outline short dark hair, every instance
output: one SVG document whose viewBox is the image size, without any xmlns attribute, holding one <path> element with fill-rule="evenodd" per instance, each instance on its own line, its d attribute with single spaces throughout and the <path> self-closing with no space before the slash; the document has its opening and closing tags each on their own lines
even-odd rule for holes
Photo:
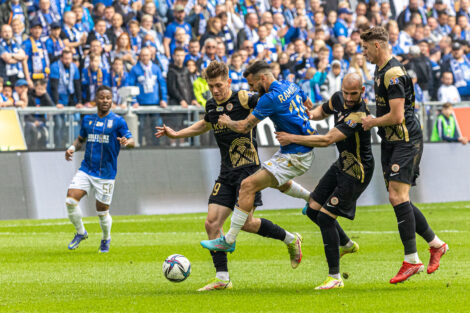
<svg viewBox="0 0 470 313">
<path fill-rule="evenodd" d="M 43 86 L 48 84 L 48 80 L 46 79 L 39 79 L 34 81 L 34 86 Z"/>
<path fill-rule="evenodd" d="M 369 29 L 363 32 L 360 36 L 361 40 L 365 42 L 369 42 L 375 40 L 384 42 L 388 42 L 389 40 L 389 36 L 387 31 L 384 27 L 378 26 Z"/>
<path fill-rule="evenodd" d="M 184 48 L 180 47 L 176 47 L 173 52 L 173 54 L 176 54 L 176 52 L 184 52 L 185 54 L 185 52 Z"/>
<path fill-rule="evenodd" d="M 229 70 L 227 65 L 223 62 L 216 61 L 212 61 L 209 65 L 204 71 L 203 73 L 203 77 L 205 80 L 219 78 L 217 77 L 221 77 L 224 79 L 229 77 Z"/>
<path fill-rule="evenodd" d="M 97 96 L 101 91 L 105 90 L 110 92 L 112 95 L 112 88 L 108 86 L 104 85 L 102 85 L 98 87 L 96 93 Z"/>
<path fill-rule="evenodd" d="M 443 104 L 442 108 L 445 109 L 452 108 L 452 104 L 449 102 L 447 102 Z"/>
<path fill-rule="evenodd" d="M 71 50 L 63 50 L 61 56 L 62 57 L 68 54 L 73 54 Z"/>
<path fill-rule="evenodd" d="M 245 78 L 249 76 L 249 75 L 253 75 L 253 76 L 263 71 L 265 71 L 267 70 L 271 72 L 271 68 L 269 64 L 267 62 L 260 60 L 255 62 L 248 67 L 243 74 L 243 75 Z"/>
</svg>

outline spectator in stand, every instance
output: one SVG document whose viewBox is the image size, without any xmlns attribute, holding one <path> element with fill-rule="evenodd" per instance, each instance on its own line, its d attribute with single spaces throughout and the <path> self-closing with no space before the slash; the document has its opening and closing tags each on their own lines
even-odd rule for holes
<svg viewBox="0 0 470 313">
<path fill-rule="evenodd" d="M 401 31 L 402 30 L 403 30 L 408 23 L 411 22 L 412 16 L 415 13 L 419 14 L 421 18 L 424 25 L 427 24 L 427 16 L 426 12 L 424 8 L 419 6 L 419 0 L 409 0 L 409 4 L 399 15 L 397 19 L 398 25 Z"/>
<path fill-rule="evenodd" d="M 217 45 L 217 44 L 216 40 L 212 38 L 208 38 L 204 44 L 204 50 L 205 52 L 203 56 L 199 59 L 197 64 L 199 69 L 202 71 L 203 70 L 214 60 L 220 61 L 216 53 Z"/>
<path fill-rule="evenodd" d="M 25 52 L 21 48 L 12 38 L 13 35 L 11 25 L 2 25 L 1 32 L 1 37 L 0 43 L 1 47 L 0 58 L 0 74 L 5 80 L 9 81 L 14 85 L 18 79 L 25 79 L 24 67 L 27 67 L 26 60 L 27 58 Z"/>
<path fill-rule="evenodd" d="M 137 55 L 140 53 L 140 49 L 142 48 L 142 38 L 139 33 L 140 31 L 140 25 L 138 21 L 134 20 L 130 21 L 128 25 L 130 38 L 131 40 L 131 47 L 134 53 Z"/>
<path fill-rule="evenodd" d="M 91 44 L 94 40 L 96 40 L 100 43 L 103 48 L 105 54 L 109 54 L 112 49 L 112 43 L 107 34 L 106 33 L 107 28 L 106 23 L 104 20 L 98 20 L 97 22 L 96 20 L 94 31 L 89 34 L 85 47 L 89 49 Z"/>
<path fill-rule="evenodd" d="M 351 25 L 352 21 L 352 12 L 347 8 L 342 8 L 337 11 L 339 12 L 338 13 L 337 17 L 333 30 L 334 36 L 339 43 L 344 44 L 350 34 Z"/>
<path fill-rule="evenodd" d="M 50 36 L 46 39 L 45 44 L 45 45 L 48 55 L 49 60 L 51 64 L 55 62 L 60 59 L 60 57 L 65 47 L 65 43 L 64 42 L 60 37 L 61 32 L 61 28 L 60 23 L 55 22 L 51 24 L 51 29 Z"/>
<path fill-rule="evenodd" d="M 73 4 L 70 9 L 76 14 L 77 20 L 76 26 L 80 26 L 80 32 L 83 32 L 88 33 L 92 31 L 94 27 L 94 22 L 92 18 L 89 9 L 90 8 L 94 7 L 92 6 L 90 7 L 88 2 L 84 2 L 83 0 L 73 0 L 72 2 Z"/>
<path fill-rule="evenodd" d="M 89 57 L 90 62 L 88 66 L 83 68 L 82 73 L 82 91 L 83 95 L 82 96 L 86 106 L 91 107 L 95 106 L 95 101 L 96 91 L 98 87 L 103 85 L 110 86 L 110 75 L 108 71 L 104 68 L 100 67 L 101 60 L 100 56 L 92 53 Z"/>
<path fill-rule="evenodd" d="M 112 25 L 106 30 L 106 34 L 110 41 L 113 49 L 117 48 L 116 47 L 117 40 L 124 32 L 125 34 L 125 30 L 123 26 L 123 18 L 121 14 L 119 13 L 115 13 L 112 18 Z"/>
<path fill-rule="evenodd" d="M 212 17 L 207 21 L 207 25 L 206 32 L 201 36 L 200 41 L 201 46 L 208 38 L 212 38 L 215 39 L 219 37 L 222 37 L 224 35 L 221 33 L 222 27 L 221 20 L 217 17 Z"/>
<path fill-rule="evenodd" d="M 114 7 L 112 6 L 107 6 L 104 11 L 104 15 L 102 19 L 103 20 L 104 20 L 106 25 L 106 29 L 110 27 L 111 27 L 112 23 L 112 18 L 116 12 Z M 96 24 L 95 27 L 96 29 Z"/>
<path fill-rule="evenodd" d="M 15 107 L 21 108 L 25 108 L 28 104 L 28 83 L 27 81 L 23 79 L 18 79 L 20 80 L 17 80 L 14 86 L 14 89 L 12 97 L 13 97 Z"/>
<path fill-rule="evenodd" d="M 112 69 L 110 80 L 112 90 L 113 94 L 113 103 L 117 105 L 125 105 L 122 98 L 119 96 L 118 91 L 121 87 L 127 86 L 128 77 L 128 73 L 125 69 L 124 62 L 121 58 L 117 57 L 113 60 Z"/>
<path fill-rule="evenodd" d="M 457 87 L 462 100 L 466 101 L 470 100 L 470 62 L 466 56 L 464 55 L 463 48 L 459 42 L 454 42 L 452 45 L 452 50 L 450 59 L 445 62 L 442 67 L 442 72 L 452 72 L 455 85 Z"/>
<path fill-rule="evenodd" d="M 130 20 L 134 19 L 137 15 L 136 12 L 140 11 L 140 10 L 139 6 L 142 5 L 137 3 L 141 1 L 119 0 L 117 0 L 112 2 L 115 10 L 115 14 L 119 14 L 123 20 L 123 23 L 127 24 Z M 143 0 L 142 3 L 144 2 Z"/>
<path fill-rule="evenodd" d="M 25 28 L 23 23 L 19 17 L 16 17 L 16 18 L 12 20 L 11 25 L 13 33 L 13 38 L 16 42 L 16 43 L 21 45 L 28 37 L 28 35 L 25 31 Z"/>
<path fill-rule="evenodd" d="M 28 149 L 38 149 L 45 148 L 48 134 L 45 115 L 32 114 L 25 116 L 25 137 Z M 43 79 L 34 81 L 34 88 L 28 92 L 28 107 L 51 107 L 55 106 L 51 98 L 47 92 L 47 80 Z"/>
<path fill-rule="evenodd" d="M 439 87 L 438 92 L 437 100 L 440 102 L 447 102 L 453 104 L 461 102 L 461 99 L 459 93 L 457 89 L 453 84 L 453 74 L 450 72 L 443 72 L 441 77 L 442 85 Z"/>
<path fill-rule="evenodd" d="M 162 108 L 167 108 L 167 87 L 166 82 L 159 67 L 151 62 L 151 53 L 149 49 L 145 47 L 141 49 L 140 60 L 131 70 L 128 77 L 128 84 L 131 86 L 135 86 L 139 87 L 140 94 L 136 97 L 137 101 L 132 107 L 137 108 L 140 106 L 159 106 Z M 162 125 L 161 115 L 157 114 L 139 114 L 139 141 L 142 145 L 144 137 L 147 145 L 157 144 L 157 140 L 153 135 L 153 131 L 157 125 Z"/>
<path fill-rule="evenodd" d="M 4 91 L 4 85 L 5 87 L 6 83 L 10 83 L 11 86 L 11 83 L 9 82 L 5 82 L 1 76 L 0 79 L 0 108 L 5 107 L 10 107 L 14 105 L 14 102 L 12 98 L 10 99 L 5 96 Z"/>
<path fill-rule="evenodd" d="M 413 44 L 413 38 L 415 34 L 416 30 L 416 24 L 409 22 L 409 23 L 405 25 L 404 30 L 400 31 L 398 41 L 399 46 L 401 50 L 404 54 L 408 54 L 409 53 L 409 49 Z"/>
<path fill-rule="evenodd" d="M 64 13 L 62 33 L 61 34 L 61 39 L 64 41 L 65 47 L 72 51 L 73 55 L 80 58 L 84 56 L 82 44 L 83 46 L 87 41 L 87 35 L 80 32 L 75 28 L 76 20 L 76 15 L 73 11 L 69 11 Z"/>
<path fill-rule="evenodd" d="M 245 43 L 246 39 L 253 43 L 258 42 L 259 38 L 257 31 L 258 25 L 258 17 L 256 13 L 247 13 L 245 16 L 245 27 L 238 32 L 237 39 L 237 45 L 238 49 L 241 49 Z"/>
<path fill-rule="evenodd" d="M 243 65 L 243 60 L 241 55 L 238 51 L 232 55 L 231 60 L 231 65 L 229 71 L 229 77 L 232 81 L 231 84 L 231 88 L 233 91 L 248 90 L 250 89 L 248 83 L 246 79 L 243 75 L 244 70 Z"/>
<path fill-rule="evenodd" d="M 323 99 L 330 99 L 333 94 L 341 89 L 342 78 L 343 76 L 341 72 L 342 70 L 340 61 L 334 60 L 331 64 L 331 68 L 326 77 L 324 83 L 320 86 L 321 95 Z"/>
<path fill-rule="evenodd" d="M 297 79 L 303 79 L 306 73 L 307 69 L 314 66 L 314 59 L 310 55 L 309 48 L 305 45 L 305 41 L 299 38 L 294 41 L 294 49 L 295 53 L 290 56 L 290 60 L 294 65 L 294 71 Z"/>
<path fill-rule="evenodd" d="M 333 60 L 337 60 L 340 61 L 341 65 L 341 66 L 343 77 L 345 73 L 346 74 L 349 68 L 349 62 L 345 59 L 344 58 L 344 49 L 342 45 L 340 44 L 334 44 L 332 50 L 332 54 Z"/>
<path fill-rule="evenodd" d="M 189 59 L 186 64 L 189 72 L 194 94 L 197 101 L 201 106 L 205 107 L 207 100 L 211 99 L 212 96 L 207 83 L 198 71 L 198 69 L 195 61 Z"/>
<path fill-rule="evenodd" d="M 34 13 L 30 19 L 39 21 L 39 23 L 42 28 L 42 38 L 46 38 L 50 33 L 50 25 L 54 22 L 61 22 L 61 16 L 51 11 L 51 0 L 43 0 L 39 0 L 39 9 Z M 33 27 L 32 22 L 30 25 L 31 29 Z"/>
<path fill-rule="evenodd" d="M 184 6 L 180 4 L 177 4 L 174 9 L 175 21 L 169 24 L 166 29 L 163 41 L 164 52 L 168 59 L 171 57 L 170 50 L 170 44 L 175 42 L 175 32 L 177 27 L 182 27 L 190 37 L 192 34 L 191 26 L 188 23 L 184 22 L 185 16 Z"/>
<path fill-rule="evenodd" d="M 367 61 L 362 53 L 357 53 L 352 57 L 348 73 L 357 73 L 362 76 L 363 83 L 365 87 L 365 92 L 363 96 L 365 99 L 372 100 L 375 98 L 374 85 L 374 80 L 373 71 L 372 74 L 367 65 Z"/>
<path fill-rule="evenodd" d="M 426 56 L 422 54 L 420 48 L 417 46 L 410 46 L 410 59 L 409 63 L 404 67 L 407 69 L 412 69 L 417 77 L 417 82 L 419 86 L 423 93 L 423 102 L 430 101 L 429 94 L 430 90 L 433 85 L 433 80 L 432 69 L 430 61 Z"/>
<path fill-rule="evenodd" d="M 51 70 L 49 84 L 49 88 L 51 92 L 51 98 L 58 108 L 62 108 L 65 106 L 76 104 L 77 107 L 82 107 L 82 96 L 80 74 L 78 67 L 73 62 L 73 53 L 69 50 L 63 50 L 60 60 L 54 62 L 51 66 Z"/>
<path fill-rule="evenodd" d="M 222 30 L 222 37 L 227 51 L 230 56 L 234 53 L 235 49 L 236 38 L 229 24 L 229 15 L 225 12 L 222 12 L 216 16 L 221 20 Z"/>
<path fill-rule="evenodd" d="M 391 45 L 392 49 L 392 54 L 396 56 L 402 55 L 406 53 L 404 51 L 400 45 L 399 40 L 399 29 L 397 24 L 395 20 L 390 20 L 386 25 L 385 27 L 389 34 L 389 44 Z"/>
<path fill-rule="evenodd" d="M 216 42 L 217 40 L 216 54 L 219 59 L 220 60 L 225 63 L 229 62 L 228 61 L 228 60 L 225 49 L 225 45 L 223 41 L 219 38 L 217 38 Z"/>
<path fill-rule="evenodd" d="M 15 104 L 15 102 L 13 98 L 13 86 L 11 82 L 9 81 L 5 81 L 3 85 L 2 96 L 3 105 L 6 107 L 13 107 Z"/>
<path fill-rule="evenodd" d="M 443 36 L 449 35 L 452 29 L 449 24 L 449 17 L 447 12 L 443 11 L 444 12 L 439 12 L 438 17 L 438 26 L 437 31 L 436 29 L 438 35 Z"/>
<path fill-rule="evenodd" d="M 254 52 L 256 59 L 263 60 L 269 63 L 277 61 L 277 50 L 272 40 L 270 42 L 268 39 L 269 34 L 266 25 L 261 25 L 258 30 L 259 41 L 254 44 Z"/>
<path fill-rule="evenodd" d="M 116 48 L 112 51 L 111 55 L 111 59 L 115 60 L 117 58 L 121 59 L 122 62 L 124 62 L 124 68 L 128 73 L 136 63 L 137 61 L 136 53 L 131 49 L 131 43 L 130 38 L 128 33 L 124 32 L 117 38 L 116 44 Z"/>
<path fill-rule="evenodd" d="M 27 68 L 25 68 L 25 75 L 29 85 L 29 87 L 34 87 L 33 80 L 43 79 L 47 78 L 50 72 L 49 64 L 50 64 L 48 55 L 46 47 L 43 40 L 41 40 L 41 33 L 43 32 L 43 28 L 38 18 L 31 22 L 31 36 L 23 44 L 23 48 L 27 57 Z"/>
<path fill-rule="evenodd" d="M 170 50 L 172 56 L 176 47 L 181 48 L 186 52 L 188 51 L 188 36 L 183 28 L 178 27 L 175 31 L 175 40 L 174 42 L 170 44 Z"/>
<path fill-rule="evenodd" d="M 186 54 L 185 61 L 185 65 L 189 59 L 197 63 L 200 58 L 201 60 L 200 45 L 199 40 L 195 39 L 191 39 L 189 42 L 188 47 L 189 52 L 190 53 Z"/>
<path fill-rule="evenodd" d="M 441 141 L 448 142 L 459 142 L 465 145 L 468 143 L 468 139 L 460 135 L 453 113 L 452 104 L 450 103 L 445 103 L 440 114 L 438 115 L 432 132 L 431 139 L 432 142 L 437 142 Z"/>
<path fill-rule="evenodd" d="M 16 0 L 5 0 L 0 6 L 0 23 L 4 25 L 7 24 L 9 25 L 14 18 L 18 17 L 24 24 L 26 29 L 29 30 L 29 26 L 28 11 L 26 5 L 24 1 Z"/>
</svg>

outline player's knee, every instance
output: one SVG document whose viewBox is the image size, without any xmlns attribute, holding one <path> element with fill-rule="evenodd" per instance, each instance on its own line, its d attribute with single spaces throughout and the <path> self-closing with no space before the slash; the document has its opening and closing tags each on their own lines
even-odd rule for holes
<svg viewBox="0 0 470 313">
<path fill-rule="evenodd" d="M 392 205 L 395 206 L 399 204 L 407 201 L 406 198 L 395 190 L 394 189 L 390 189 L 389 194 L 389 200 Z"/>
<path fill-rule="evenodd" d="M 248 192 L 256 192 L 256 184 L 253 179 L 249 178 L 247 178 L 243 180 L 240 186 L 240 194 L 242 194 Z"/>
<path fill-rule="evenodd" d="M 75 199 L 71 197 L 67 197 L 65 201 L 65 205 L 66 203 L 67 208 L 72 207 L 76 207 L 78 205 L 78 201 Z"/>
<path fill-rule="evenodd" d="M 288 182 L 278 187 L 278 189 L 280 192 L 284 192 L 288 190 L 291 186 L 292 185 L 292 181 L 288 181 Z"/>
<path fill-rule="evenodd" d="M 205 221 L 205 228 L 208 233 L 213 233 L 217 231 L 220 229 L 219 224 L 217 221 L 218 220 L 207 218 Z"/>
</svg>

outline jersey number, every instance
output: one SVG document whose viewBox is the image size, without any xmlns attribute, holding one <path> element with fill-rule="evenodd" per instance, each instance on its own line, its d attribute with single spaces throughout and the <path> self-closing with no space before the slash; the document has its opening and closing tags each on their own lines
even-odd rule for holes
<svg viewBox="0 0 470 313">
<path fill-rule="evenodd" d="M 111 194 L 113 186 L 112 184 L 106 184 L 108 183 L 104 184 L 102 185 L 104 186 L 102 186 L 104 194 L 109 194 L 107 195 Z"/>
<path fill-rule="evenodd" d="M 302 102 L 302 98 L 300 95 L 296 95 L 295 99 L 293 99 L 290 103 L 289 109 L 291 113 L 294 111 L 296 111 L 298 117 L 299 117 L 305 121 L 308 121 L 309 119 L 308 115 L 307 115 L 306 111 Z"/>
<path fill-rule="evenodd" d="M 217 195 L 220 189 L 221 185 L 220 183 L 216 183 L 214 186 L 212 195 L 215 196 Z"/>
</svg>

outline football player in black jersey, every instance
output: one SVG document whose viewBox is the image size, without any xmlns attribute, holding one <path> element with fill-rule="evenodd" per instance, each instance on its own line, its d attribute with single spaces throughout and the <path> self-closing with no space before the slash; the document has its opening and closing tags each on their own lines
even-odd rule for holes
<svg viewBox="0 0 470 313">
<path fill-rule="evenodd" d="M 359 246 L 346 235 L 336 220 L 339 215 L 349 219 L 355 219 L 356 201 L 369 184 L 374 170 L 374 161 L 371 148 L 371 140 L 370 131 L 362 130 L 362 118 L 369 114 L 366 104 L 361 98 L 365 90 L 360 74 L 352 73 L 345 76 L 342 83 L 342 91 L 335 92 L 329 101 L 311 111 L 310 118 L 314 120 L 323 120 L 334 114 L 335 127 L 324 135 L 312 135 L 306 136 L 290 134 L 282 132 L 276 134 L 281 146 L 295 143 L 313 147 L 327 147 L 335 142 L 339 153 L 339 158 L 329 169 L 311 194 L 309 202 L 303 212 L 315 223 L 320 227 L 323 239 L 325 252 L 329 268 L 329 274 L 326 280 L 315 289 L 325 289 L 342 288 L 344 284 L 340 276 L 339 260 L 342 255 L 358 251 Z"/>
<path fill-rule="evenodd" d="M 431 255 L 427 270 L 428 275 L 438 269 L 440 259 L 448 249 L 448 245 L 438 238 L 430 227 L 420 210 L 410 202 L 410 187 L 414 185 L 419 173 L 419 165 L 423 150 L 423 139 L 421 127 L 418 118 L 414 115 L 415 97 L 413 83 L 403 66 L 397 59 L 391 56 L 387 31 L 382 27 L 374 27 L 361 34 L 363 53 L 370 62 L 376 65 L 374 84 L 376 99 L 376 119 L 369 115 L 363 118 L 362 123 L 363 130 L 368 130 L 374 127 L 379 127 L 378 132 L 382 140 L 381 147 L 381 162 L 390 202 L 394 208 L 397 220 L 399 232 L 405 251 L 405 260 L 397 275 L 391 279 L 389 283 L 396 283 L 404 281 L 413 275 L 422 271 L 424 267 L 418 256 L 416 246 L 415 231 L 429 243 Z"/>
<path fill-rule="evenodd" d="M 168 126 L 157 127 L 157 138 L 164 136 L 171 138 L 185 138 L 200 135 L 212 129 L 219 147 L 221 156 L 221 168 L 219 176 L 216 181 L 209 199 L 208 214 L 205 225 L 209 239 L 215 239 L 220 236 L 224 222 L 232 212 L 238 200 L 238 194 L 242 180 L 260 169 L 260 163 L 257 150 L 256 134 L 255 130 L 245 134 L 240 134 L 218 124 L 219 115 L 226 114 L 234 120 L 244 120 L 256 105 L 258 98 L 258 94 L 251 94 L 246 91 L 233 92 L 230 88 L 231 80 L 228 75 L 228 66 L 222 62 L 213 61 L 206 69 L 204 74 L 213 97 L 206 104 L 206 113 L 203 119 L 188 127 L 179 131 L 175 131 Z M 283 241 L 288 247 L 291 256 L 291 246 L 296 234 L 291 233 L 263 218 L 254 218 L 251 214 L 243 227 L 244 231 Z M 211 251 L 213 262 L 216 269 L 216 278 L 198 291 L 233 288 L 229 277 L 226 252 L 217 251 Z M 286 194 L 295 197 L 308 200 L 309 192 L 297 183 L 290 181 L 277 189 Z M 257 193 L 254 207 L 262 205 L 261 194 Z M 292 267 L 297 267 L 298 263 L 293 264 L 291 259 Z"/>
</svg>

